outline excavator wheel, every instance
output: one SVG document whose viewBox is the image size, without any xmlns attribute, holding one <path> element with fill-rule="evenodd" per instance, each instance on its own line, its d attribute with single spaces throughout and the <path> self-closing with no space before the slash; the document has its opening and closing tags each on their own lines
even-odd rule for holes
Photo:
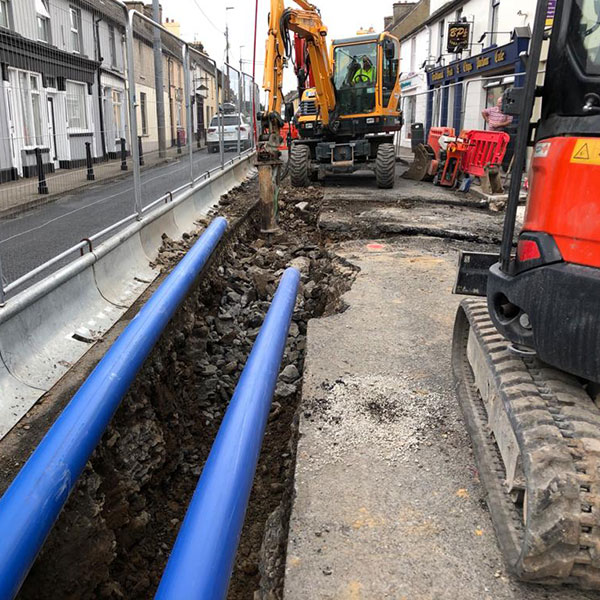
<svg viewBox="0 0 600 600">
<path fill-rule="evenodd" d="M 567 583 L 590 589 L 600 589 L 600 421 L 600 412 L 579 380 L 542 362 L 534 355 L 520 355 L 509 349 L 510 343 L 498 333 L 490 319 L 486 301 L 467 299 L 461 302 L 455 322 L 452 356 L 452 364 L 458 398 L 472 442 L 480 479 L 487 492 L 487 501 L 498 539 L 509 570 L 520 579 L 542 583 Z"/>
<path fill-rule="evenodd" d="M 290 165 L 290 170 L 291 182 L 294 187 L 307 187 L 311 185 L 310 160 L 311 162 L 310 148 L 305 145 L 294 144 L 291 149 L 289 161 Z"/>
<path fill-rule="evenodd" d="M 378 146 L 375 168 L 377 187 L 383 189 L 390 189 L 394 187 L 395 175 L 395 166 L 396 158 L 394 145 L 390 143 L 383 143 Z"/>
</svg>

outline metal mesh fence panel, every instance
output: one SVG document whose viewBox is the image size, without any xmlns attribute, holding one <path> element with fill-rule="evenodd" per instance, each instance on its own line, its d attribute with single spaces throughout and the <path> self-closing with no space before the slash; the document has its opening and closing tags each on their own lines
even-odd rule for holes
<svg viewBox="0 0 600 600">
<path fill-rule="evenodd" d="M 184 42 L 153 22 L 150 16 L 132 12 L 112 0 L 74 5 L 65 0 L 39 0 L 27 2 L 10 0 L 0 39 L 0 218 L 0 305 L 5 300 L 3 291 L 8 287 L 10 295 L 54 271 L 91 248 L 86 238 L 98 243 L 142 214 L 146 207 L 201 178 L 252 145 L 252 99 L 257 93 L 252 78 L 229 65 L 219 69 L 198 44 Z"/>
<path fill-rule="evenodd" d="M 35 2 L 8 2 L 8 29 L 3 31 L 0 47 L 0 62 L 3 66 L 0 90 L 0 214 L 5 218 L 0 224 L 0 250 L 5 280 L 12 281 L 96 231 L 118 220 L 132 210 L 129 194 L 122 191 L 131 187 L 131 138 L 127 107 L 125 35 L 126 25 L 125 13 L 119 5 L 106 2 L 101 6 L 85 8 L 57 0 L 39 0 Z M 27 219 L 5 220 L 41 204 L 46 206 Z M 97 185 L 110 180 L 111 186 Z"/>
</svg>

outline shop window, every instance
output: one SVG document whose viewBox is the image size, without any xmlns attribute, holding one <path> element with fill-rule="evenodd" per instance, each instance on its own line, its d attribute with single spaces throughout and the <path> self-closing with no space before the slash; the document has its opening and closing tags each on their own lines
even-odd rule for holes
<svg viewBox="0 0 600 600">
<path fill-rule="evenodd" d="M 409 126 L 416 122 L 416 102 L 417 98 L 413 94 L 413 96 L 406 97 L 406 105 L 405 107 L 406 115 L 405 115 L 408 133 L 410 138 L 411 127 Z"/>
<path fill-rule="evenodd" d="M 86 84 L 67 81 L 66 85 L 67 99 L 67 111 L 68 127 L 74 129 L 82 129 L 84 130 L 88 128 L 87 107 L 86 88 Z"/>
<path fill-rule="evenodd" d="M 514 76 L 508 76 L 498 78 L 488 82 L 484 87 L 485 97 L 485 107 L 490 108 L 497 105 L 498 99 L 503 95 L 506 90 L 514 85 Z"/>
<path fill-rule="evenodd" d="M 395 86 L 398 73 L 399 59 L 399 43 L 396 41 L 389 38 L 386 38 L 383 44 L 383 106 L 388 107 Z"/>
<path fill-rule="evenodd" d="M 141 123 L 142 135 L 148 135 L 147 120 L 147 98 L 146 93 L 142 92 L 140 94 L 140 101 Z"/>
<path fill-rule="evenodd" d="M 81 32 L 81 13 L 80 9 L 74 7 L 70 7 L 70 19 L 71 37 L 71 41 L 72 51 L 76 53 L 81 53 L 82 49 Z"/>
<path fill-rule="evenodd" d="M 0 27 L 9 28 L 10 26 L 10 18 L 9 14 L 10 8 L 10 0 L 0 0 Z"/>
<path fill-rule="evenodd" d="M 50 16 L 48 8 L 47 0 L 36 0 L 36 9 L 37 31 L 38 40 L 46 43 L 50 43 Z"/>
</svg>

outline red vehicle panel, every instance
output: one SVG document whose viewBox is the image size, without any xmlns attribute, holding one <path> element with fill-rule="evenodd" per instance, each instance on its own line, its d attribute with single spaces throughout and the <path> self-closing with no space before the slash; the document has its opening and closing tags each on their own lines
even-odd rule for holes
<svg viewBox="0 0 600 600">
<path fill-rule="evenodd" d="M 537 144 L 532 164 L 530 178 L 531 183 L 523 231 L 545 232 L 553 236 L 565 261 L 600 268 L 600 154 L 594 150 L 600 147 L 600 138 L 551 138 Z"/>
</svg>

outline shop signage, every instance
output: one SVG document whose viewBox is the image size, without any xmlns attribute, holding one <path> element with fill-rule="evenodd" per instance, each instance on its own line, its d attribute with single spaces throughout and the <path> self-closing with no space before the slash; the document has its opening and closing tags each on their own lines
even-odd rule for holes
<svg viewBox="0 0 600 600">
<path fill-rule="evenodd" d="M 450 53 L 459 53 L 469 48 L 470 34 L 470 23 L 460 22 L 456 22 L 448 24 L 447 51 Z"/>
<path fill-rule="evenodd" d="M 511 65 L 518 61 L 520 50 L 526 49 L 528 40 L 525 38 L 518 38 L 509 44 L 489 50 L 479 55 L 455 62 L 447 66 L 434 69 L 428 71 L 428 85 L 433 86 L 446 82 L 469 76 L 473 76 L 482 72 Z"/>
<path fill-rule="evenodd" d="M 546 21 L 545 23 L 546 27 L 550 27 L 553 25 L 556 9 L 556 0 L 548 0 L 548 5 L 546 17 Z"/>
</svg>

